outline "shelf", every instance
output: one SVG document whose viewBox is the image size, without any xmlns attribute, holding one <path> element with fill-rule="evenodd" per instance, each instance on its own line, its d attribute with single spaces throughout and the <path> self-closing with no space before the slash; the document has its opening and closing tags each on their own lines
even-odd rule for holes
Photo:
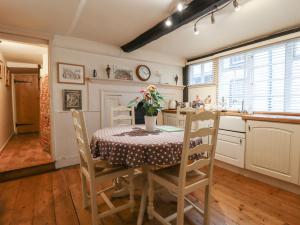
<svg viewBox="0 0 300 225">
<path fill-rule="evenodd" d="M 152 85 L 163 88 L 163 87 L 168 88 L 178 89 L 183 90 L 184 88 L 185 87 L 181 85 L 163 84 L 151 82 L 146 82 L 130 80 L 119 80 L 109 79 L 91 78 L 87 78 L 87 81 L 93 83 L 109 84 L 116 85 L 120 84 L 121 85 L 126 85 L 130 86 L 135 85 L 143 86 Z"/>
</svg>

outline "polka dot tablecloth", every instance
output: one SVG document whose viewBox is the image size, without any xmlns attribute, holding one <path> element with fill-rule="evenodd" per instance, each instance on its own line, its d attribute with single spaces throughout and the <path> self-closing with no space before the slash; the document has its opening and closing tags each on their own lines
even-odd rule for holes
<svg viewBox="0 0 300 225">
<path fill-rule="evenodd" d="M 133 127 L 129 126 L 124 127 L 120 127 L 106 128 L 96 131 L 93 135 L 90 146 L 93 158 L 99 158 L 103 160 L 107 160 L 111 165 L 119 165 L 133 167 L 138 167 L 148 165 L 168 165 L 178 163 L 181 157 L 182 148 L 184 133 L 183 131 L 177 132 L 168 132 L 159 130 L 152 132 L 147 132 L 144 128 L 144 126 L 137 126 Z M 201 138 L 197 138 L 195 139 L 191 139 L 191 147 L 201 144 Z M 198 157 L 195 154 L 191 159 Z"/>
</svg>

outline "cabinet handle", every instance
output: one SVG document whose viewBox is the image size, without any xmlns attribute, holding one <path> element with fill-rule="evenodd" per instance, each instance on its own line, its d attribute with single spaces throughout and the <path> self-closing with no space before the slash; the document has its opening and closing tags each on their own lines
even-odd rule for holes
<svg viewBox="0 0 300 225">
<path fill-rule="evenodd" d="M 240 139 L 240 145 L 242 145 L 242 139 Z"/>
<path fill-rule="evenodd" d="M 249 124 L 248 127 L 249 133 L 251 130 L 251 128 Z"/>
</svg>

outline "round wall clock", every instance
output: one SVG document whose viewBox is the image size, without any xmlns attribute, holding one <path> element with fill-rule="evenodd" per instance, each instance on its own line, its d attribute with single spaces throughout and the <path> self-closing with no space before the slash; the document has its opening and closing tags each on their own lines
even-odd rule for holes
<svg viewBox="0 0 300 225">
<path fill-rule="evenodd" d="M 139 65 L 136 69 L 136 74 L 138 78 L 142 81 L 146 81 L 150 78 L 151 74 L 151 72 L 149 68 L 150 67 L 148 67 L 145 65 Z"/>
</svg>

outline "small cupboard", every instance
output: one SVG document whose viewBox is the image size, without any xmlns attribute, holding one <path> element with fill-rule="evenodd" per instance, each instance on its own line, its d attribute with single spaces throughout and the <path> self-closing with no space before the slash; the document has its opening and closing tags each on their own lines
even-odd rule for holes
<svg viewBox="0 0 300 225">
<path fill-rule="evenodd" d="M 247 125 L 246 138 L 247 142 L 246 147 L 246 169 L 253 171 L 295 184 L 300 184 L 299 178 L 300 172 L 300 125 L 295 124 L 281 123 L 254 121 L 248 120 Z"/>
</svg>

